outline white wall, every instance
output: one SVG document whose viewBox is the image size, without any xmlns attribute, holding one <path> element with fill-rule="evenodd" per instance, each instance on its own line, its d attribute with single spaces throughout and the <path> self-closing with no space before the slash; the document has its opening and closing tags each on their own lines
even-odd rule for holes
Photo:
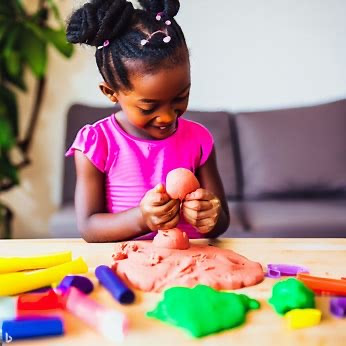
<svg viewBox="0 0 346 346">
<path fill-rule="evenodd" d="M 319 103 L 346 97 L 346 23 L 345 19 L 346 1 L 339 0 L 181 0 L 181 10 L 177 18 L 183 29 L 191 52 L 192 76 L 191 109 L 211 110 L 220 109 L 233 111 L 263 109 Z M 37 133 L 32 148 L 33 165 L 22 171 L 21 186 L 1 196 L 16 211 L 15 228 L 15 237 L 44 237 L 48 235 L 49 218 L 59 205 L 61 187 L 65 117 L 68 107 L 76 101 L 96 105 L 109 105 L 104 96 L 100 94 L 97 84 L 101 80 L 94 60 L 94 49 L 78 47 L 72 60 L 66 60 L 52 50 L 50 56 L 47 88 Z M 32 100 L 32 93 L 20 96 L 20 110 L 24 125 Z M 64 17 L 84 1 L 58 1 Z M 29 85 L 34 86 L 33 78 L 28 75 Z"/>
</svg>

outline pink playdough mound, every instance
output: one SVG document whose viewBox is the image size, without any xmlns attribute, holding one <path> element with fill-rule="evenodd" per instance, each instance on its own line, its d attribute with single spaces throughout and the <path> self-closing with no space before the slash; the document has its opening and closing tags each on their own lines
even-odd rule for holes
<svg viewBox="0 0 346 346">
<path fill-rule="evenodd" d="M 166 190 L 169 196 L 173 199 L 178 199 L 183 200 L 186 195 L 198 189 L 200 185 L 197 179 L 193 173 L 189 170 L 184 168 L 178 168 L 171 171 L 167 174 L 166 181 Z"/>
<path fill-rule="evenodd" d="M 184 250 L 190 248 L 189 239 L 185 232 L 181 231 L 177 228 L 172 228 L 174 229 L 164 230 L 159 230 L 157 234 L 153 240 L 153 246 L 157 248 L 177 249 Z"/>
<path fill-rule="evenodd" d="M 260 264 L 252 261 L 232 251 L 212 246 L 198 245 L 191 245 L 187 248 L 183 249 L 171 248 L 175 244 L 180 248 L 182 239 L 185 239 L 182 231 L 175 229 L 164 232 L 160 231 L 153 241 L 135 241 L 116 244 L 112 268 L 129 286 L 144 291 L 159 292 L 169 287 L 176 286 L 193 287 L 198 284 L 204 284 L 219 290 L 231 290 L 254 285 L 262 281 L 264 277 L 264 273 Z M 165 239 L 172 236 L 171 240 Z"/>
</svg>

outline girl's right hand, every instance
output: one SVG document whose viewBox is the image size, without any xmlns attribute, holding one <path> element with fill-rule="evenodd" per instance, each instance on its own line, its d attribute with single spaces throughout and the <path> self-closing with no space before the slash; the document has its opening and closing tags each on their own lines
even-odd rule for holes
<svg viewBox="0 0 346 346">
<path fill-rule="evenodd" d="M 159 184 L 147 192 L 143 198 L 140 203 L 140 209 L 145 223 L 152 231 L 156 231 L 160 229 L 170 229 L 176 227 L 179 221 L 180 207 L 180 200 L 171 199 L 167 193 L 163 184 Z"/>
</svg>

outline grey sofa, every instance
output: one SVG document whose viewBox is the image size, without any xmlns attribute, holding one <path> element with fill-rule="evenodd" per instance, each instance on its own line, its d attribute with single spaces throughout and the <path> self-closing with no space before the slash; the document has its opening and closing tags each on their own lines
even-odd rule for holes
<svg viewBox="0 0 346 346">
<path fill-rule="evenodd" d="M 209 112 L 188 111 L 184 117 L 204 124 L 214 135 L 218 166 L 227 196 L 231 219 L 230 227 L 223 236 L 230 237 L 346 237 L 346 99 L 316 106 L 247 113 Z M 62 200 L 60 210 L 51 218 L 51 237 L 74 237 L 79 236 L 77 229 L 73 204 L 75 177 L 73 158 L 66 158 L 62 186 Z M 70 146 L 79 128 L 88 123 L 92 123 L 115 111 L 115 108 L 99 108 L 76 104 L 71 106 L 67 116 L 65 150 Z"/>
</svg>

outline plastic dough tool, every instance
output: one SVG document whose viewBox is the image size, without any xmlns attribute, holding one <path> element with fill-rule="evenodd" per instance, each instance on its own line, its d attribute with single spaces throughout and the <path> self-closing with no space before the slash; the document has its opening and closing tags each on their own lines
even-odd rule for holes
<svg viewBox="0 0 346 346">
<path fill-rule="evenodd" d="M 285 264 L 268 264 L 267 267 L 267 276 L 273 278 L 279 278 L 282 276 L 295 276 L 299 273 L 309 273 L 309 272 L 308 268 L 301 266 Z"/>
</svg>

